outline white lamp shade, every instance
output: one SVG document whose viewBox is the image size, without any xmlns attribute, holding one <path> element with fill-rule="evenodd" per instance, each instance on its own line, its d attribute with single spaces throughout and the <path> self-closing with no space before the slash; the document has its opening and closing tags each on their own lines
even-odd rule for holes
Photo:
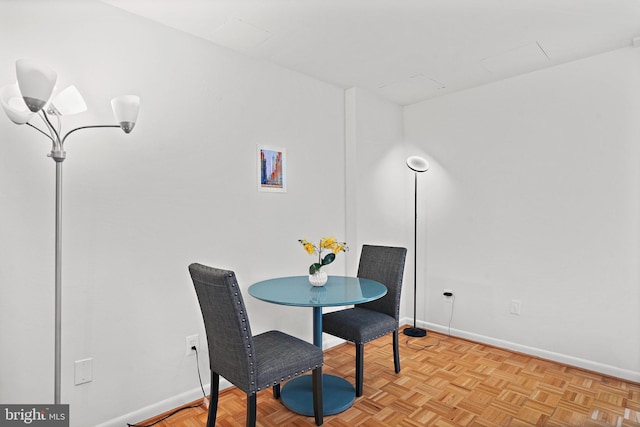
<svg viewBox="0 0 640 427">
<path fill-rule="evenodd" d="M 137 119 L 139 109 L 140 101 L 139 97 L 134 95 L 123 95 L 112 99 L 111 104 L 117 121 L 126 134 L 132 131 Z"/>
<path fill-rule="evenodd" d="M 21 59 L 16 62 L 16 72 L 20 91 L 25 102 L 31 112 L 37 112 L 44 107 L 51 95 L 57 78 L 57 73 L 45 65 L 37 61 L 26 59 Z"/>
<path fill-rule="evenodd" d="M 50 108 L 59 115 L 70 115 L 83 112 L 87 110 L 87 106 L 82 96 L 75 86 L 71 85 L 55 95 L 54 99 L 50 102 Z"/>
<path fill-rule="evenodd" d="M 428 162 L 425 159 L 418 156 L 412 156 L 408 158 L 407 158 L 406 162 L 408 167 L 412 170 L 416 172 L 424 172 L 428 170 L 429 166 Z"/>
<path fill-rule="evenodd" d="M 6 85 L 0 89 L 0 100 L 3 108 L 10 120 L 16 124 L 25 124 L 30 120 L 34 113 L 29 110 L 22 97 L 17 83 L 15 84 Z"/>
</svg>

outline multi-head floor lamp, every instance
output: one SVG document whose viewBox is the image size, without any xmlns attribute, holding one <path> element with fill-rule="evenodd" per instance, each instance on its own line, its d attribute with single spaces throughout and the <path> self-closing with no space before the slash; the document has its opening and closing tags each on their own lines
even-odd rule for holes
<svg viewBox="0 0 640 427">
<path fill-rule="evenodd" d="M 113 99 L 111 103 L 118 125 L 93 125 L 74 128 L 62 135 L 62 116 L 83 112 L 87 109 L 84 99 L 73 85 L 54 94 L 54 88 L 57 78 L 56 72 L 40 62 L 26 59 L 16 61 L 17 83 L 0 87 L 0 98 L 3 109 L 11 121 L 19 125 L 25 124 L 52 140 L 52 149 L 49 155 L 56 163 L 55 229 L 55 322 L 54 403 L 59 405 L 61 392 L 61 299 L 62 215 L 61 205 L 62 191 L 62 166 L 66 156 L 64 145 L 67 138 L 73 133 L 82 129 L 111 127 L 120 128 L 126 133 L 131 133 L 136 121 L 139 107 L 139 97 L 132 95 L 125 95 Z M 30 122 L 38 118 L 42 120 L 41 128 Z"/>
</svg>

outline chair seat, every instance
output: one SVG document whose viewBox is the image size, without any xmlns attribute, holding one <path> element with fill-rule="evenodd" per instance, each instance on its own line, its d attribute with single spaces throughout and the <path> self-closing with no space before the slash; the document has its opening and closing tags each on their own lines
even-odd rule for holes
<svg viewBox="0 0 640 427">
<path fill-rule="evenodd" d="M 279 331 L 270 331 L 253 336 L 257 368 L 257 386 L 258 390 L 273 386 L 289 378 L 314 369 L 323 365 L 323 353 L 322 349 L 312 344 L 283 333 Z M 283 355 L 283 349 L 287 350 Z"/>
<path fill-rule="evenodd" d="M 395 319 L 388 315 L 379 312 L 357 307 L 324 314 L 323 315 L 323 330 L 324 332 L 355 343 L 365 343 L 371 341 L 387 334 L 397 329 L 398 325 Z"/>
</svg>

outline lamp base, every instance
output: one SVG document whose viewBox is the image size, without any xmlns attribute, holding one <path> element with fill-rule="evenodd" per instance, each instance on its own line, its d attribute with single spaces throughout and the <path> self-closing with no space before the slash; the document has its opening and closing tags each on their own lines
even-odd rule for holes
<svg viewBox="0 0 640 427">
<path fill-rule="evenodd" d="M 408 336 L 415 337 L 424 337 L 427 335 L 427 331 L 423 329 L 417 328 L 408 327 L 403 330 L 404 334 Z"/>
</svg>

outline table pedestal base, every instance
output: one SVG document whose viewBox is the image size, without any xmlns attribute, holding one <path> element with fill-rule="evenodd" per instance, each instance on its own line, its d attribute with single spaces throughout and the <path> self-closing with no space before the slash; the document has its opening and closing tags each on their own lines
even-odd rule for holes
<svg viewBox="0 0 640 427">
<path fill-rule="evenodd" d="M 324 415 L 331 415 L 339 413 L 352 406 L 355 399 L 355 391 L 353 386 L 349 382 L 342 378 L 331 375 L 323 375 L 323 401 Z M 312 379 L 311 375 L 306 375 L 288 381 L 282 388 L 281 393 L 281 398 L 283 403 L 287 408 L 296 413 L 308 416 L 314 416 L 313 408 Z"/>
</svg>

